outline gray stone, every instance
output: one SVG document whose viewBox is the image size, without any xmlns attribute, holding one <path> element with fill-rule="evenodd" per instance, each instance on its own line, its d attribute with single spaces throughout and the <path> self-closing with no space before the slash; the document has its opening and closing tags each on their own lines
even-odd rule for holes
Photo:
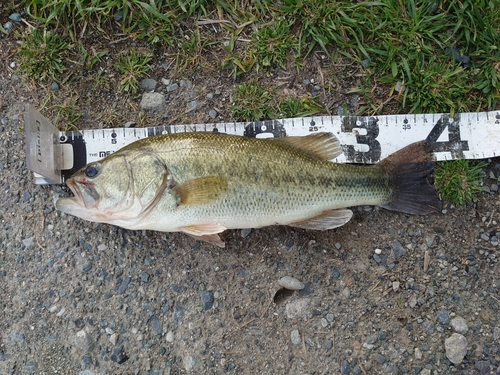
<svg viewBox="0 0 500 375">
<path fill-rule="evenodd" d="M 153 332 L 157 337 L 161 337 L 163 333 L 163 326 L 161 322 L 157 316 L 155 315 L 154 315 L 151 320 L 151 327 Z"/>
<path fill-rule="evenodd" d="M 213 109 L 209 111 L 209 116 L 213 119 L 215 119 L 217 117 L 218 113 L 216 110 Z"/>
<path fill-rule="evenodd" d="M 75 340 L 75 344 L 82 352 L 86 353 L 92 351 L 93 348 L 95 344 L 93 338 L 83 329 L 77 332 L 76 333 Z"/>
<path fill-rule="evenodd" d="M 198 104 L 196 100 L 194 100 L 188 103 L 188 107 L 190 111 L 193 110 L 195 110 L 198 106 Z"/>
<path fill-rule="evenodd" d="M 292 344 L 297 345 L 298 345 L 301 343 L 301 339 L 299 331 L 297 329 L 293 329 L 290 335 Z"/>
<path fill-rule="evenodd" d="M 179 87 L 180 86 L 176 83 L 172 83 L 174 84 L 169 84 L 167 87 L 167 92 L 171 92 L 177 90 Z"/>
<path fill-rule="evenodd" d="M 140 89 L 141 89 L 145 91 L 151 91 L 155 90 L 157 83 L 157 81 L 153 79 L 147 78 L 146 79 L 142 79 L 140 83 Z"/>
<path fill-rule="evenodd" d="M 341 373 L 345 375 L 351 374 L 350 373 L 350 365 L 348 361 L 347 360 L 343 360 L 341 364 Z"/>
<path fill-rule="evenodd" d="M 33 245 L 34 243 L 33 239 L 29 238 L 25 239 L 23 239 L 22 242 L 25 247 L 29 247 Z"/>
<path fill-rule="evenodd" d="M 128 360 L 129 358 L 126 354 L 123 346 L 119 346 L 121 347 L 115 349 L 110 357 L 111 360 L 116 363 L 121 364 L 122 364 Z"/>
<path fill-rule="evenodd" d="M 421 324 L 428 333 L 433 333 L 434 331 L 434 323 L 431 321 L 427 319 Z"/>
<path fill-rule="evenodd" d="M 160 93 L 150 92 L 145 92 L 142 97 L 142 99 L 140 105 L 140 106 L 142 110 L 152 112 L 157 111 L 163 108 L 165 104 L 165 99 L 164 95 Z"/>
<path fill-rule="evenodd" d="M 58 83 L 56 82 L 52 82 L 51 87 L 50 85 L 50 89 L 53 91 L 56 91 L 60 89 L 58 88 L 60 88 Z"/>
<path fill-rule="evenodd" d="M 398 292 L 400 289 L 400 282 L 398 281 L 394 281 L 392 284 L 392 288 L 394 292 Z"/>
<path fill-rule="evenodd" d="M 140 278 L 143 283 L 147 283 L 149 280 L 150 275 L 147 272 L 143 271 L 139 274 Z"/>
<path fill-rule="evenodd" d="M 22 365 L 22 372 L 25 373 L 33 373 L 37 371 L 38 367 L 38 363 L 34 361 L 29 361 Z"/>
<path fill-rule="evenodd" d="M 324 345 L 323 345 L 326 350 L 331 350 L 333 346 L 333 341 L 330 339 L 326 341 Z"/>
<path fill-rule="evenodd" d="M 406 251 L 402 245 L 399 241 L 395 240 L 393 243 L 392 248 L 395 259 L 397 259 L 405 255 L 406 255 Z"/>
<path fill-rule="evenodd" d="M 490 373 L 491 367 L 490 363 L 488 361 L 484 361 L 477 361 L 475 364 L 475 368 L 479 371 L 479 375 L 487 375 Z"/>
<path fill-rule="evenodd" d="M 422 359 L 423 354 L 421 350 L 419 349 L 421 348 L 416 348 L 415 347 L 414 352 L 415 359 L 419 360 Z"/>
<path fill-rule="evenodd" d="M 309 299 L 298 299 L 288 303 L 285 310 L 288 318 L 291 319 L 308 318 L 311 314 L 311 303 Z"/>
<path fill-rule="evenodd" d="M 425 368 L 418 374 L 421 375 L 431 375 L 431 370 L 426 368 Z"/>
<path fill-rule="evenodd" d="M 24 191 L 22 195 L 23 202 L 28 202 L 30 200 L 31 196 L 30 192 L 28 191 Z"/>
<path fill-rule="evenodd" d="M 348 299 L 350 296 L 350 290 L 347 286 L 342 290 L 341 294 L 343 298 Z"/>
<path fill-rule="evenodd" d="M 92 263 L 89 261 L 85 263 L 77 266 L 77 267 L 80 271 L 85 273 L 89 272 L 92 268 Z"/>
<path fill-rule="evenodd" d="M 463 334 L 467 332 L 468 330 L 467 321 L 466 323 L 465 319 L 459 316 L 457 316 L 450 321 L 450 324 L 454 331 L 458 333 Z"/>
<path fill-rule="evenodd" d="M 450 337 L 445 340 L 445 349 L 447 358 L 455 365 L 461 364 L 467 352 L 467 344 L 468 346 L 467 339 L 462 335 L 457 333 L 453 333 Z"/>
<path fill-rule="evenodd" d="M 495 341 L 499 339 L 500 337 L 500 327 L 496 326 L 498 327 L 494 327 L 493 332 L 493 338 Z"/>
<path fill-rule="evenodd" d="M 280 286 L 290 290 L 300 290 L 304 289 L 305 285 L 303 283 L 296 279 L 290 276 L 285 276 L 281 278 L 280 278 L 278 282 Z"/>
<path fill-rule="evenodd" d="M 3 26 L 3 27 L 7 32 L 11 32 L 14 28 L 14 24 L 11 22 L 10 21 L 6 22 Z"/>
<path fill-rule="evenodd" d="M 194 357 L 190 355 L 183 357 L 183 364 L 184 368 L 187 372 L 191 372 L 194 368 L 196 365 L 198 361 L 197 358 Z"/>
<path fill-rule="evenodd" d="M 449 312 L 446 310 L 442 310 L 438 313 L 437 318 L 438 322 L 443 325 L 448 325 L 450 321 L 450 319 Z"/>
<path fill-rule="evenodd" d="M 203 290 L 201 293 L 201 298 L 204 311 L 205 310 L 209 310 L 213 306 L 214 302 L 214 296 L 212 291 L 207 290 Z"/>
<path fill-rule="evenodd" d="M 122 294 L 126 291 L 131 280 L 131 277 L 127 276 L 122 281 L 118 290 L 118 294 Z"/>
<path fill-rule="evenodd" d="M 13 13 L 9 16 L 9 20 L 16 22 L 21 22 L 22 20 L 22 16 L 18 13 Z"/>
</svg>

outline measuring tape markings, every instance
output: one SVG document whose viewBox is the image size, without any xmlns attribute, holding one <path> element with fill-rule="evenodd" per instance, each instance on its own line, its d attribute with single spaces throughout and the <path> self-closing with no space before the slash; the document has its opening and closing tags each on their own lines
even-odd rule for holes
<svg viewBox="0 0 500 375">
<path fill-rule="evenodd" d="M 411 143 L 427 138 L 438 160 L 486 158 L 498 156 L 500 152 L 500 112 L 461 113 L 451 117 L 446 114 L 369 116 L 320 116 L 264 121 L 162 126 L 143 128 L 96 129 L 77 131 L 59 132 L 37 111 L 27 105 L 26 126 L 28 168 L 37 173 L 36 183 L 62 183 L 75 172 L 89 162 L 96 161 L 137 140 L 155 135 L 195 131 L 212 131 L 251 137 L 269 137 L 302 136 L 316 132 L 327 131 L 334 133 L 339 139 L 344 153 L 333 161 L 344 163 L 375 163 Z M 41 142 L 45 145 L 47 155 L 55 154 L 50 160 L 39 160 L 47 157 L 41 155 Z M 48 144 L 51 134 L 59 134 L 59 143 Z M 45 173 L 48 167 L 59 171 L 60 177 L 55 179 L 54 173 Z"/>
</svg>

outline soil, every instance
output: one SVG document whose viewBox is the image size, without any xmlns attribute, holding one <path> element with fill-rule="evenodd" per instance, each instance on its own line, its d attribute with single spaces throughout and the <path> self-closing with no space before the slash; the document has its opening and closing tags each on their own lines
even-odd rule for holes
<svg viewBox="0 0 500 375">
<path fill-rule="evenodd" d="M 116 90 L 120 76 L 113 68 L 117 56 L 130 48 L 149 48 L 145 43 L 117 36 L 84 40 L 87 50 L 109 48 L 109 56 L 90 72 L 71 72 L 81 78 L 61 83 L 58 91 L 50 91 L 50 83 L 28 81 L 17 71 L 19 38 L 13 33 L 0 37 L 0 267 L 0 374 L 258 374 L 500 374 L 500 248 L 495 238 L 500 237 L 500 204 L 498 192 L 482 192 L 474 203 L 460 208 L 446 205 L 441 213 L 424 216 L 413 216 L 371 207 L 355 207 L 353 220 L 339 229 L 319 232 L 280 227 L 253 230 L 248 234 L 233 230 L 222 234 L 227 247 L 220 249 L 181 234 L 126 230 L 108 225 L 91 223 L 56 211 L 52 199 L 68 190 L 60 185 L 37 186 L 25 164 L 24 105 L 30 103 L 55 122 L 57 103 L 73 106 L 84 115 L 75 123 L 79 129 L 120 126 L 131 120 L 140 126 L 213 122 L 208 111 L 217 109 L 217 122 L 232 121 L 230 104 L 235 86 L 251 77 L 241 76 L 234 80 L 228 71 L 203 68 L 180 72 L 173 69 L 176 50 L 171 47 L 155 48 L 150 77 L 159 82 L 157 91 L 166 92 L 161 78 L 173 81 L 190 80 L 194 86 L 167 95 L 166 113 L 144 114 L 139 109 L 141 95 L 129 96 Z M 325 62 L 320 51 L 311 55 L 300 70 L 274 70 L 257 74 L 261 82 L 302 98 L 312 90 L 303 80 L 314 81 L 321 86 L 320 101 L 334 115 L 343 104 L 353 112 L 362 104 L 357 96 L 346 94 L 361 78 L 357 68 L 341 61 Z M 467 339 L 465 358 L 454 364 L 448 359 L 444 341 L 458 331 Z M 483 184 L 490 187 L 500 175 L 500 159 L 488 160 Z M 292 276 L 305 284 L 304 290 L 284 293 L 278 282 L 281 276 Z M 108 77 L 109 87 L 95 85 L 98 74 Z M 468 329 L 451 324 L 456 317 L 464 318 Z M 197 100 L 197 110 L 189 111 L 188 102 Z M 384 87 L 380 89 L 380 104 L 386 100 Z M 64 119 L 57 124 L 64 129 Z"/>
</svg>

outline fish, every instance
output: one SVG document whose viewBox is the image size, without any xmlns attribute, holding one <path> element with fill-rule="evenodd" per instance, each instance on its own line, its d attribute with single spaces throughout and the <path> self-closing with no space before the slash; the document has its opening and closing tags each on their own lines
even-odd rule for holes
<svg viewBox="0 0 500 375">
<path fill-rule="evenodd" d="M 428 214 L 439 210 L 441 203 L 433 186 L 429 181 L 435 162 L 428 142 L 424 140 L 407 146 L 374 165 L 361 165 L 337 163 L 330 161 L 343 153 L 337 138 L 330 132 L 319 132 L 308 135 L 270 138 L 254 138 L 215 132 L 195 132 L 158 135 L 135 141 L 101 160 L 89 163 L 68 179 L 66 183 L 74 196 L 57 198 L 55 205 L 58 210 L 92 222 L 107 223 L 131 230 L 150 230 L 164 232 L 181 232 L 223 248 L 225 246 L 219 235 L 227 229 L 259 228 L 274 225 L 284 225 L 311 230 L 329 230 L 346 224 L 354 214 L 349 206 L 372 205 L 410 214 Z"/>
</svg>

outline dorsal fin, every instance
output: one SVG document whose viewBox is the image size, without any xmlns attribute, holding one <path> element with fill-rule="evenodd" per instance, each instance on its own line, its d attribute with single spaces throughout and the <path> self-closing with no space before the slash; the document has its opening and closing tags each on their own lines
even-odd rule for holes
<svg viewBox="0 0 500 375">
<path fill-rule="evenodd" d="M 342 154 L 340 143 L 336 137 L 331 132 L 321 132 L 303 136 L 296 136 L 272 138 L 267 138 L 270 140 L 286 144 L 299 149 L 311 156 L 324 160 L 331 160 Z"/>
</svg>

